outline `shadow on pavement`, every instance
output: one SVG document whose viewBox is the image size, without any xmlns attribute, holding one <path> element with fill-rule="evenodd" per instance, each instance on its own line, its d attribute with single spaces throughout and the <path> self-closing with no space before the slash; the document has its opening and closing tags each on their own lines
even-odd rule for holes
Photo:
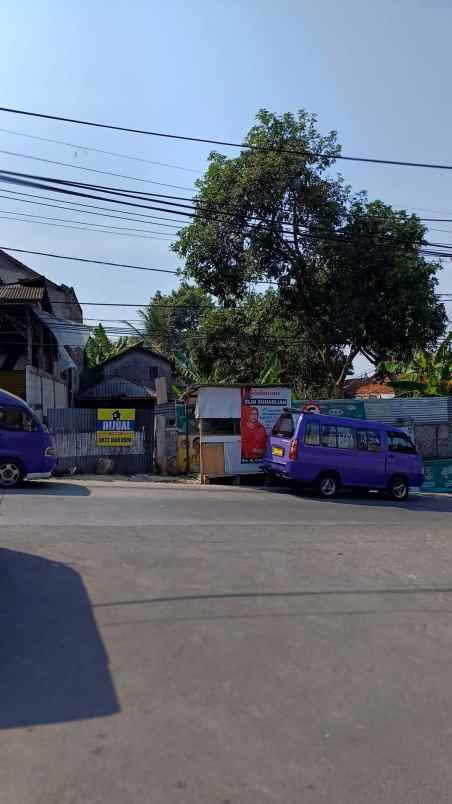
<svg viewBox="0 0 452 804">
<path fill-rule="evenodd" d="M 387 497 L 381 495 L 369 493 L 360 495 L 355 493 L 349 493 L 345 492 L 330 500 L 325 500 L 319 497 L 312 495 L 312 499 L 320 503 L 338 505 L 351 505 L 369 507 L 379 507 L 408 510 L 415 512 L 425 511 L 443 513 L 452 513 L 452 496 L 440 494 L 417 494 L 409 496 L 407 500 L 403 502 L 399 502 L 393 501 Z"/>
<path fill-rule="evenodd" d="M 96 624 L 87 592 L 78 573 L 65 565 L 36 556 L 0 548 L 0 729 L 23 727 L 108 716 L 118 712 L 120 708 L 108 666 L 108 657 Z"/>
<path fill-rule="evenodd" d="M 370 507 L 392 508 L 396 510 L 405 509 L 413 511 L 427 511 L 443 513 L 452 513 L 452 494 L 431 493 L 423 492 L 410 495 L 406 501 L 402 502 L 393 501 L 387 496 L 370 492 L 346 491 L 341 491 L 338 496 L 331 499 L 325 499 L 309 489 L 292 488 L 288 486 L 273 487 L 260 487 L 259 491 L 268 494 L 284 495 L 288 494 L 295 497 L 308 499 L 321 505 L 350 505 Z"/>
<path fill-rule="evenodd" d="M 25 496 L 38 495 L 67 496 L 89 496 L 92 492 L 85 486 L 68 482 L 36 481 L 24 481 L 21 485 L 13 489 L 0 489 L 0 493 L 4 495 L 27 495 Z"/>
</svg>

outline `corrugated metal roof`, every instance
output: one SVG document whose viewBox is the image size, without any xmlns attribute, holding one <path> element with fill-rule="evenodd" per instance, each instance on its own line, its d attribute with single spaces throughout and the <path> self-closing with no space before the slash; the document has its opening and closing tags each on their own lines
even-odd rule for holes
<svg viewBox="0 0 452 804">
<path fill-rule="evenodd" d="M 377 420 L 394 424 L 407 420 L 430 423 L 435 422 L 447 422 L 449 419 L 449 412 L 448 397 L 424 397 L 411 399 L 398 398 L 390 400 L 364 400 L 365 413 L 367 419 Z"/>
<path fill-rule="evenodd" d="M 9 284 L 5 285 L 0 285 L 0 302 L 8 301 L 9 302 L 36 302 L 41 301 L 44 297 L 45 291 L 45 287 L 40 287 L 18 284 Z"/>
<path fill-rule="evenodd" d="M 94 386 L 85 390 L 79 394 L 80 398 L 85 400 L 90 399 L 106 399 L 123 397 L 127 399 L 139 399 L 148 398 L 152 399 L 156 398 L 155 392 L 151 389 L 131 382 L 119 377 L 114 377 L 101 382 Z"/>
</svg>

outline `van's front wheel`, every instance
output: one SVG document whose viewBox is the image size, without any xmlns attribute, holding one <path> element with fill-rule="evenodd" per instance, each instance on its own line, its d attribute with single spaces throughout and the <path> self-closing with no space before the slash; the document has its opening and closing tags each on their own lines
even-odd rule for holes
<svg viewBox="0 0 452 804">
<path fill-rule="evenodd" d="M 337 493 L 339 485 L 337 477 L 332 473 L 323 473 L 319 478 L 317 482 L 317 488 L 320 494 L 325 498 L 330 498 L 334 497 Z"/>
<path fill-rule="evenodd" d="M 21 466 L 16 461 L 8 459 L 0 460 L 0 488 L 12 488 L 16 486 L 21 482 L 23 475 Z"/>
<path fill-rule="evenodd" d="M 396 476 L 391 479 L 388 489 L 389 493 L 392 500 L 399 501 L 404 501 L 408 496 L 409 490 L 409 486 L 407 481 L 405 477 L 400 476 Z"/>
</svg>

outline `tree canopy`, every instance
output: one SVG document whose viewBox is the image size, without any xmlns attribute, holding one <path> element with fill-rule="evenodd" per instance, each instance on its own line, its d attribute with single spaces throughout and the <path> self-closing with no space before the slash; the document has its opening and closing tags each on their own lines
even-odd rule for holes
<svg viewBox="0 0 452 804">
<path fill-rule="evenodd" d="M 316 118 L 305 111 L 277 116 L 263 109 L 245 141 L 247 146 L 233 159 L 212 152 L 205 176 L 197 182 L 196 214 L 192 223 L 180 231 L 174 250 L 185 259 L 185 275 L 218 300 L 220 310 L 211 311 L 210 323 L 221 321 L 228 332 L 240 332 L 243 322 L 248 325 L 243 309 L 251 288 L 250 309 L 257 310 L 253 295 L 263 282 L 273 283 L 278 298 L 268 314 L 282 321 L 281 343 L 288 349 L 288 338 L 294 326 L 304 350 L 322 379 L 327 374 L 339 393 L 356 355 L 360 353 L 376 364 L 386 359 L 408 360 L 416 351 L 431 348 L 445 329 L 446 312 L 435 294 L 439 264 L 426 261 L 419 251 L 426 231 L 418 218 L 378 202 L 369 202 L 365 194 L 353 195 L 340 176 L 331 176 L 330 170 L 340 150 L 334 130 L 324 137 L 318 132 Z"/>
<path fill-rule="evenodd" d="M 102 324 L 100 322 L 88 339 L 85 349 L 86 362 L 88 368 L 94 368 L 109 358 L 118 354 L 128 347 L 129 343 L 129 339 L 125 336 L 113 341 L 109 339 Z"/>
</svg>

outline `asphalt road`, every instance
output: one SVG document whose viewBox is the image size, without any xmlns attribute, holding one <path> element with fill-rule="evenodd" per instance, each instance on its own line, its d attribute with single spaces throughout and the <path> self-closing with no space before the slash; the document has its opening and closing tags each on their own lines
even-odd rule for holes
<svg viewBox="0 0 452 804">
<path fill-rule="evenodd" d="M 327 501 L 270 490 L 78 482 L 39 483 L 3 495 L 0 504 L 0 804 L 308 804 L 424 804 L 452 801 L 452 496 L 421 496 L 401 505 L 378 500 L 348 497 Z"/>
</svg>

